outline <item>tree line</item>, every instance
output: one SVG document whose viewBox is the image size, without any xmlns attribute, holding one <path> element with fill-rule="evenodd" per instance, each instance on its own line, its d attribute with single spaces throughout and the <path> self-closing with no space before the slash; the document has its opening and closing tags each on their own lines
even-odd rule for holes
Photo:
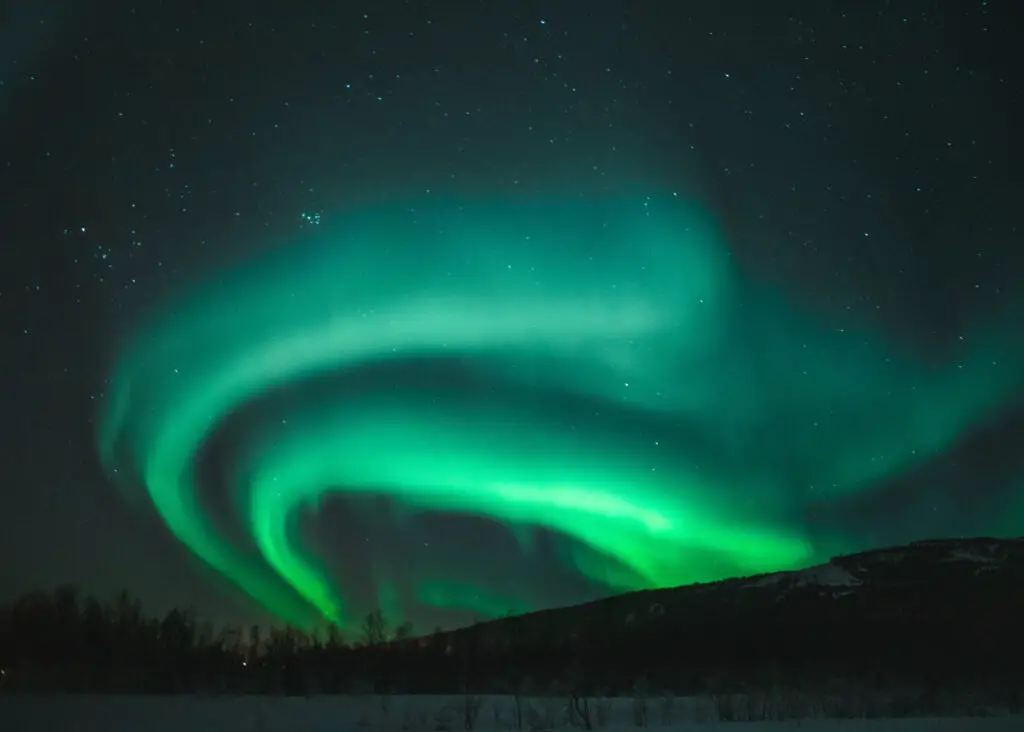
<svg viewBox="0 0 1024 732">
<path fill-rule="evenodd" d="M 413 625 L 408 621 L 391 628 L 381 609 L 372 611 L 363 619 L 357 637 L 345 640 L 335 625 L 307 632 L 292 626 L 228 625 L 217 630 L 193 609 L 172 608 L 163 618 L 144 614 L 140 600 L 123 591 L 107 602 L 83 594 L 74 586 L 62 586 L 51 592 L 34 591 L 0 607 L 0 681 L 5 689 L 110 692 L 168 693 L 206 691 L 217 692 L 282 693 L 338 692 L 352 689 L 373 690 L 379 685 L 365 672 L 379 666 L 373 660 L 386 652 L 389 662 L 432 644 L 421 640 L 413 641 Z M 360 674 L 347 674 L 345 670 L 359 666 Z M 441 637 L 438 629 L 431 638 Z"/>
<path fill-rule="evenodd" d="M 124 591 L 107 603 L 64 586 L 52 592 L 34 592 L 0 608 L 0 681 L 3 692 L 23 691 L 312 695 L 337 693 L 555 696 L 721 695 L 786 689 L 843 695 L 873 693 L 916 712 L 941 713 L 943 704 L 991 705 L 1024 711 L 1024 675 L 1019 614 L 989 610 L 971 619 L 957 611 L 954 616 L 927 601 L 894 616 L 871 614 L 867 606 L 850 605 L 839 613 L 813 593 L 783 617 L 771 614 L 768 595 L 762 608 L 749 599 L 701 608 L 693 597 L 685 607 L 671 607 L 672 591 L 651 591 L 562 610 L 551 610 L 417 636 L 409 622 L 391 628 L 379 609 L 366 615 L 356 638 L 343 638 L 336 628 L 308 632 L 292 627 L 229 626 L 216 630 L 190 609 L 173 609 L 161 618 L 144 614 L 139 600 Z"/>
</svg>

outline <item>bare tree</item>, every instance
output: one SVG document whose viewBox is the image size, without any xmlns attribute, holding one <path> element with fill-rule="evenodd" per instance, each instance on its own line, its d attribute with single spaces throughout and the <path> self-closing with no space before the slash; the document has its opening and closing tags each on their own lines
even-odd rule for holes
<svg viewBox="0 0 1024 732">
<path fill-rule="evenodd" d="M 262 649 L 262 638 L 261 629 L 258 624 L 253 624 L 250 628 L 249 633 L 248 656 L 248 662 L 253 663 L 257 660 L 261 653 Z"/>
<path fill-rule="evenodd" d="M 399 625 L 395 630 L 394 635 L 395 640 L 400 640 L 410 638 L 413 636 L 414 630 L 412 622 L 407 620 Z"/>
<path fill-rule="evenodd" d="M 364 619 L 361 627 L 363 640 L 367 646 L 374 646 L 384 644 L 387 640 L 387 623 L 383 615 L 382 610 L 378 608 L 368 613 Z"/>
</svg>

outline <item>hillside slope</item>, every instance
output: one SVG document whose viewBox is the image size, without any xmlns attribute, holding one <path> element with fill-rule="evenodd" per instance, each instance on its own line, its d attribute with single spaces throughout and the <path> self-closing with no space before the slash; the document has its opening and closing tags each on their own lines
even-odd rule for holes
<svg viewBox="0 0 1024 732">
<path fill-rule="evenodd" d="M 443 643 L 445 655 L 476 659 L 476 673 L 565 679 L 566 667 L 581 667 L 576 673 L 595 689 L 623 689 L 642 677 L 660 685 L 697 691 L 827 675 L 875 679 L 899 677 L 940 681 L 1024 678 L 1024 540 L 980 539 L 927 541 L 833 558 L 829 563 L 805 569 L 674 588 L 631 593 L 585 604 L 490 622 L 430 639 L 429 644 Z"/>
</svg>

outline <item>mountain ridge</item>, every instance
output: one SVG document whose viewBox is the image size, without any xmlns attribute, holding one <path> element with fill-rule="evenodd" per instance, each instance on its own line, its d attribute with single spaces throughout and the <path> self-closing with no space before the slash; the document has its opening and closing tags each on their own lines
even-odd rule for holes
<svg viewBox="0 0 1024 732">
<path fill-rule="evenodd" d="M 736 589 L 753 590 L 774 587 L 780 590 L 794 590 L 804 588 L 836 588 L 835 597 L 848 596 L 857 592 L 875 589 L 919 586 L 927 580 L 904 571 L 929 569 L 933 572 L 945 569 L 962 581 L 967 570 L 973 576 L 993 571 L 1003 577 L 1021 582 L 1024 596 L 1024 538 L 971 537 L 951 539 L 929 539 L 835 556 L 826 562 L 795 570 L 784 570 L 666 588 L 647 589 L 615 595 L 578 604 L 546 609 L 510 617 L 485 621 L 473 627 L 485 628 L 500 624 L 519 622 L 526 618 L 573 612 L 598 605 L 622 603 L 645 597 L 666 598 L 680 596 L 690 596 Z M 447 635 L 465 632 L 465 627 L 442 633 Z"/>
<path fill-rule="evenodd" d="M 928 540 L 838 556 L 812 567 L 671 588 L 643 590 L 570 606 L 500 619 L 411 641 L 430 654 L 440 648 L 449 658 L 471 658 L 474 676 L 493 681 L 513 674 L 544 685 L 564 686 L 566 678 L 579 678 L 588 693 L 624 693 L 640 678 L 654 687 L 690 692 L 742 690 L 765 682 L 803 684 L 816 677 L 872 679 L 931 679 L 935 684 L 998 679 L 1024 691 L 1024 622 L 1024 539 L 980 538 Z"/>
</svg>

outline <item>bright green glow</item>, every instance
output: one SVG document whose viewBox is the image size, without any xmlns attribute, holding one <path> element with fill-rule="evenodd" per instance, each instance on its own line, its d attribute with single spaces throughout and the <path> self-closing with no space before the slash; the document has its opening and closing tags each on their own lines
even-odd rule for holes
<svg viewBox="0 0 1024 732">
<path fill-rule="evenodd" d="M 100 452 L 110 466 L 127 457 L 171 531 L 198 556 L 287 621 L 306 622 L 309 604 L 334 623 L 351 623 L 343 592 L 301 542 L 295 518 L 326 491 L 387 494 L 412 511 L 451 511 L 491 516 L 513 527 L 543 526 L 580 542 L 570 553 L 579 570 L 614 587 L 662 586 L 803 565 L 818 558 L 798 519 L 810 484 L 814 500 L 871 489 L 875 483 L 936 454 L 989 412 L 1019 383 L 1020 354 L 1003 348 L 999 329 L 956 365 L 941 369 L 888 347 L 872 334 L 830 331 L 741 279 L 731 268 L 716 229 L 701 211 L 671 195 L 598 200 L 545 198 L 518 202 L 422 200 L 345 215 L 315 240 L 219 275 L 146 321 L 121 353 L 100 431 Z M 471 364 L 489 386 L 482 394 L 402 383 L 343 389 L 337 398 L 277 399 L 274 418 L 252 424 L 235 475 L 239 512 L 264 562 L 222 536 L 198 500 L 194 460 L 217 426 L 247 403 L 322 374 L 354 374 L 376 365 L 455 358 Z"/>
<path fill-rule="evenodd" d="M 326 485 L 344 485 L 349 490 L 388 491 L 408 505 L 501 517 L 507 522 L 545 526 L 571 536 L 627 564 L 650 586 L 669 586 L 700 578 L 680 558 L 693 547 L 728 554 L 741 566 L 753 572 L 765 567 L 794 566 L 811 557 L 803 540 L 735 519 L 735 515 L 713 506 L 714 485 L 681 470 L 660 469 L 654 456 L 624 461 L 613 443 L 582 445 L 545 426 L 542 414 L 529 421 L 509 412 L 496 414 L 492 404 L 482 416 L 477 408 L 436 408 L 412 395 L 403 395 L 401 408 L 371 407 L 364 413 L 353 405 L 315 414 L 319 419 L 261 441 L 248 464 L 253 476 L 249 519 L 256 539 L 269 563 L 329 618 L 339 617 L 339 600 L 330 597 L 329 582 L 293 547 L 287 522 L 295 504 L 313 501 Z"/>
</svg>

